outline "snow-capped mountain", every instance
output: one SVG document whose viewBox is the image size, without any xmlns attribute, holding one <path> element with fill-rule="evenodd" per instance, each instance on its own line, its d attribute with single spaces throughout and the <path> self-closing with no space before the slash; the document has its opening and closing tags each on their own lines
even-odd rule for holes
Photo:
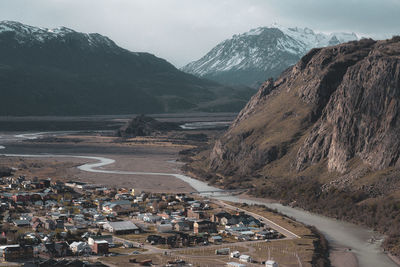
<svg viewBox="0 0 400 267">
<path fill-rule="evenodd" d="M 41 28 L 23 24 L 19 22 L 11 21 L 0 21 L 0 34 L 5 35 L 9 34 L 12 39 L 15 40 L 18 44 L 27 46 L 38 45 L 54 41 L 68 42 L 72 38 L 79 40 L 82 47 L 93 48 L 119 48 L 113 41 L 106 37 L 96 33 L 81 33 L 65 27 L 60 27 L 52 29 L 45 28 Z"/>
<path fill-rule="evenodd" d="M 220 43 L 202 58 L 196 61 L 190 63 L 182 68 L 183 71 L 220 82 L 228 84 L 241 84 L 254 86 L 270 77 L 276 77 L 284 70 L 295 63 L 312 48 L 329 46 L 358 39 L 358 36 L 354 33 L 333 33 L 329 34 L 317 33 L 308 28 L 289 28 L 274 24 L 269 27 L 262 27 L 254 29 L 242 34 L 235 35 L 231 38 Z"/>
</svg>

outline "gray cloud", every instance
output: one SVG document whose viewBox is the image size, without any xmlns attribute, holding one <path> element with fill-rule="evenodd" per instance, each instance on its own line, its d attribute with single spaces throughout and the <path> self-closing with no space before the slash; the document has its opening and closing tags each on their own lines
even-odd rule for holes
<svg viewBox="0 0 400 267">
<path fill-rule="evenodd" d="M 0 20 L 14 20 L 35 26 L 50 27 L 66 26 L 82 32 L 97 32 L 110 37 L 121 46 L 134 51 L 146 51 L 166 59 L 178 66 L 199 58 L 219 42 L 237 33 L 245 32 L 252 28 L 268 25 L 275 22 L 288 26 L 308 27 L 318 31 L 330 32 L 335 31 L 347 31 L 359 33 L 363 35 L 382 39 L 400 33 L 400 0 L 240 0 L 0 0 Z"/>
</svg>

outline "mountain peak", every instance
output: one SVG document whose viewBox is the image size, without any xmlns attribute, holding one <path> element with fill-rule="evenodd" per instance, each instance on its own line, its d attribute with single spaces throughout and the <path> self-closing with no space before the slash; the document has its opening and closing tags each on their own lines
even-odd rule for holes
<svg viewBox="0 0 400 267">
<path fill-rule="evenodd" d="M 66 42 L 68 37 L 75 35 L 80 41 L 82 47 L 102 47 L 117 48 L 116 44 L 107 37 L 99 34 L 93 33 L 82 33 L 78 32 L 66 27 L 62 26 L 55 28 L 46 28 L 36 27 L 24 24 L 19 22 L 6 20 L 0 22 L 0 34 L 7 34 L 11 33 L 15 41 L 20 44 L 42 44 L 50 40 L 57 40 L 61 42 Z"/>
<path fill-rule="evenodd" d="M 259 27 L 244 33 L 235 35 L 231 38 L 220 43 L 202 58 L 196 61 L 190 63 L 182 68 L 183 71 L 202 77 L 228 84 L 235 85 L 240 84 L 250 86 L 256 86 L 261 82 L 270 77 L 276 77 L 284 70 L 295 63 L 312 48 L 335 45 L 352 40 L 356 40 L 359 38 L 353 33 L 333 33 L 329 34 L 321 33 L 317 33 L 308 28 L 288 27 L 275 23 L 266 27 Z"/>
</svg>

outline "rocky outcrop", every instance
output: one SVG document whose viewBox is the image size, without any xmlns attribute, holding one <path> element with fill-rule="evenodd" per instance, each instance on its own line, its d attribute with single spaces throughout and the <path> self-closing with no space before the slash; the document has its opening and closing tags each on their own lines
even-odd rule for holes
<svg viewBox="0 0 400 267">
<path fill-rule="evenodd" d="M 240 113 L 226 134 L 217 141 L 211 153 L 209 166 L 212 170 L 225 175 L 236 175 L 241 176 L 265 172 L 265 168 L 273 162 L 277 166 L 283 163 L 286 171 L 301 172 L 316 164 L 324 163 L 329 171 L 346 172 L 352 159 L 359 159 L 365 164 L 376 170 L 392 167 L 400 167 L 400 110 L 400 37 L 395 37 L 390 40 L 376 42 L 370 38 L 325 48 L 313 49 L 294 66 L 283 73 L 276 81 L 270 80 L 264 83 L 257 93 Z"/>
<path fill-rule="evenodd" d="M 140 136 L 151 136 L 166 132 L 180 129 L 179 124 L 172 122 L 162 122 L 150 117 L 143 115 L 139 115 L 132 119 L 119 129 L 117 130 L 116 134 L 118 137 L 129 138 Z"/>
</svg>

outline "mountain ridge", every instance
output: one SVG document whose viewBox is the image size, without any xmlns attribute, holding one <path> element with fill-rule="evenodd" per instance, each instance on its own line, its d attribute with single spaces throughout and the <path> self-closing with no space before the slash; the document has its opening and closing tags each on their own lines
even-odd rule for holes
<svg viewBox="0 0 400 267">
<path fill-rule="evenodd" d="M 0 25 L 0 85 L 4 99 L 9 99 L 0 106 L 0 115 L 77 115 L 155 113 L 197 111 L 238 111 L 254 93 L 253 89 L 241 87 L 233 88 L 187 74 L 180 71 L 167 61 L 148 53 L 132 52 L 120 47 L 107 37 L 97 34 L 85 34 L 63 27 L 55 29 L 39 28 L 17 22 L 3 21 Z"/>
<path fill-rule="evenodd" d="M 271 77 L 276 77 L 287 68 L 295 63 L 312 48 L 328 46 L 359 39 L 355 33 L 333 33 L 329 34 L 317 33 L 308 28 L 297 28 L 284 27 L 277 24 L 274 24 L 269 27 L 260 27 L 241 34 L 235 35 L 230 39 L 221 42 L 200 59 L 192 62 L 181 68 L 185 72 L 193 74 L 197 76 L 228 84 L 243 84 L 252 86 Z"/>
</svg>

